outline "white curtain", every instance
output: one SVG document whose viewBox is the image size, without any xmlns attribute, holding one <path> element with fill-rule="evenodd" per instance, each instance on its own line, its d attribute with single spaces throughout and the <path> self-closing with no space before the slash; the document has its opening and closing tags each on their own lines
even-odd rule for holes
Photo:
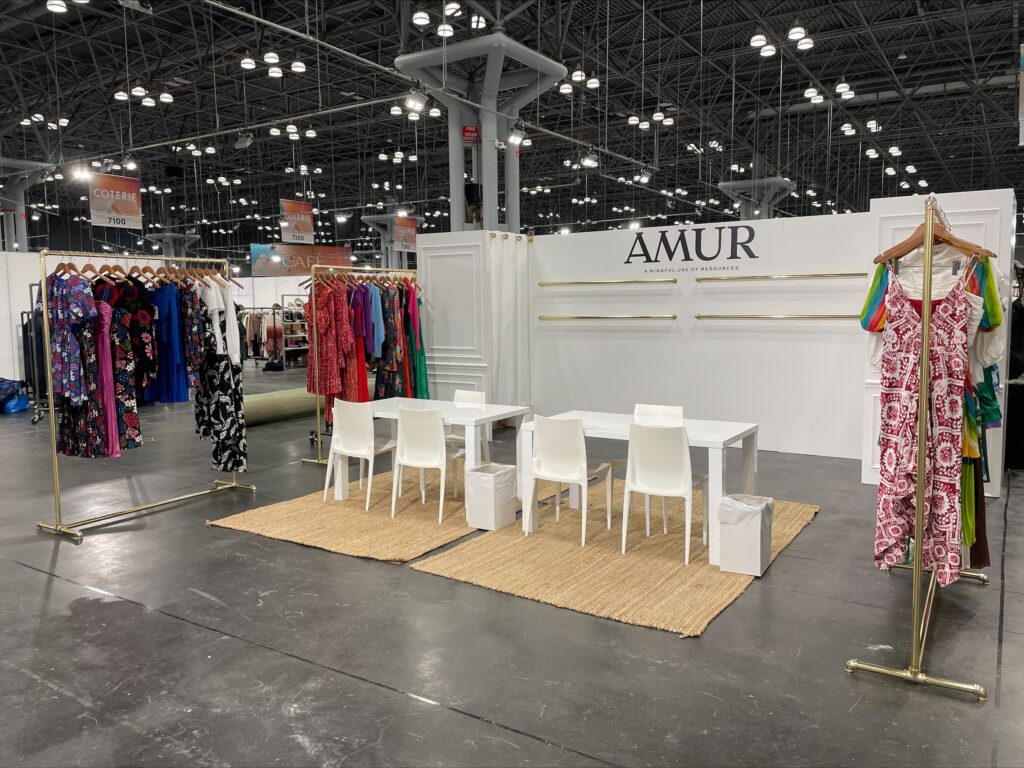
<svg viewBox="0 0 1024 768">
<path fill-rule="evenodd" d="M 490 403 L 530 406 L 531 395 L 530 346 L 530 324 L 529 245 L 527 236 L 495 231 L 488 239 L 487 257 L 490 280 L 491 352 L 487 398 Z"/>
</svg>

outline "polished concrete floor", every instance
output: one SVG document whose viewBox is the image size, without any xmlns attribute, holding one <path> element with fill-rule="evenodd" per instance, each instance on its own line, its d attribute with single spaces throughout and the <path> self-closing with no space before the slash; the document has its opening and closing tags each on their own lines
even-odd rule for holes
<svg viewBox="0 0 1024 768">
<path fill-rule="evenodd" d="M 987 703 L 861 673 L 849 677 L 843 667 L 849 657 L 902 665 L 909 646 L 910 574 L 880 574 L 871 567 L 874 489 L 860 484 L 857 462 L 762 452 L 759 489 L 768 495 L 820 504 L 819 516 L 750 588 L 696 640 L 591 617 L 412 571 L 404 566 L 356 559 L 203 525 L 206 520 L 313 491 L 322 483 L 320 470 L 298 461 L 309 454 L 309 419 L 255 427 L 249 433 L 251 473 L 259 494 L 225 491 L 92 532 L 79 545 L 36 532 L 35 521 L 53 518 L 47 428 L 22 416 L 0 418 L 0 577 L 5 585 L 0 600 L 0 765 L 336 766 L 341 765 L 776 765 L 933 766 L 1024 765 L 1024 558 L 1022 482 L 1014 477 L 1004 498 L 989 501 L 992 585 L 957 584 L 941 592 L 928 645 L 927 670 L 988 686 Z M 142 413 L 147 445 L 117 461 L 61 460 L 65 517 L 71 519 L 200 489 L 217 475 L 209 469 L 209 446 L 194 437 L 189 406 L 157 406 Z M 301 385 L 303 372 L 263 373 L 247 370 L 248 392 Z M 496 433 L 495 459 L 511 459 L 512 435 Z M 608 457 L 623 446 L 596 441 L 589 450 Z"/>
</svg>

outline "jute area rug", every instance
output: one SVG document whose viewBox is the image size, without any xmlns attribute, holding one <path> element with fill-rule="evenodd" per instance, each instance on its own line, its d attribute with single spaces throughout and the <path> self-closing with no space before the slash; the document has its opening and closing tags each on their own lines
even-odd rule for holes
<svg viewBox="0 0 1024 768">
<path fill-rule="evenodd" d="M 579 510 L 569 509 L 567 495 L 563 497 L 560 521 L 556 523 L 552 501 L 539 508 L 539 531 L 525 536 L 519 523 L 476 537 L 445 552 L 413 565 L 413 569 L 592 615 L 674 632 L 684 636 L 697 636 L 752 583 L 753 577 L 722 572 L 708 563 L 708 551 L 702 542 L 702 503 L 699 492 L 695 492 L 690 564 L 684 565 L 684 520 L 682 499 L 670 499 L 668 535 L 662 533 L 661 499 L 652 499 L 651 537 L 644 536 L 644 495 L 632 494 L 626 555 L 621 555 L 622 482 L 614 483 L 612 529 L 607 530 L 603 483 L 590 486 L 587 546 L 581 548 L 581 518 Z M 813 518 L 819 506 L 775 500 L 772 539 L 773 560 Z M 553 496 L 555 488 L 542 484 L 540 498 Z"/>
<path fill-rule="evenodd" d="M 333 487 L 329 490 L 327 502 L 323 501 L 321 491 L 291 500 L 251 510 L 216 521 L 208 521 L 207 525 L 247 532 L 313 547 L 336 553 L 387 561 L 406 562 L 473 532 L 467 527 L 461 480 L 459 499 L 452 498 L 450 473 L 446 493 L 444 522 L 438 525 L 439 471 L 427 470 L 426 504 L 421 503 L 417 470 L 407 470 L 405 474 L 405 493 L 398 500 L 395 519 L 390 518 L 391 472 L 375 475 L 371 506 L 368 512 L 364 511 L 366 485 L 360 490 L 357 480 L 350 483 L 350 498 L 344 501 L 335 501 Z"/>
</svg>

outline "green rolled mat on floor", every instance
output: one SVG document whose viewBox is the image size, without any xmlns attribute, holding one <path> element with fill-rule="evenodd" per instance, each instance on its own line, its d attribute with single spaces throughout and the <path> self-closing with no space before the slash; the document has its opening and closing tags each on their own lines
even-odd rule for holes
<svg viewBox="0 0 1024 768">
<path fill-rule="evenodd" d="M 247 426 L 251 426 L 303 417 L 314 414 L 316 407 L 316 397 L 302 388 L 290 389 L 244 396 L 244 412 Z"/>
</svg>

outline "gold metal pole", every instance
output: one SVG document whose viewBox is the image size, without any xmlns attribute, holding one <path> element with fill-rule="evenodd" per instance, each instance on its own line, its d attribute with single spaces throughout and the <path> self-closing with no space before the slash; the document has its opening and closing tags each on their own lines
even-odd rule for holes
<svg viewBox="0 0 1024 768">
<path fill-rule="evenodd" d="M 924 230 L 924 252 L 921 314 L 922 330 L 919 381 L 917 463 L 917 475 L 913 556 L 912 561 L 912 604 L 911 657 L 907 668 L 894 668 L 851 659 L 846 662 L 845 668 L 848 673 L 863 670 L 920 684 L 941 687 L 973 695 L 980 701 L 987 701 L 987 690 L 979 684 L 969 684 L 929 675 L 922 671 L 924 650 L 931 618 L 937 584 L 937 573 L 932 570 L 927 595 L 922 594 L 923 570 L 924 508 L 927 492 L 926 485 L 930 380 L 929 368 L 930 356 L 930 332 L 934 227 L 934 219 L 937 214 L 937 204 L 933 195 L 926 199 Z M 987 577 L 974 571 L 963 571 L 960 575 L 988 584 Z"/>
<path fill-rule="evenodd" d="M 51 337 L 48 307 L 49 294 L 47 279 L 47 257 L 48 251 L 40 251 L 39 261 L 40 267 L 40 294 L 42 298 L 42 312 L 44 356 L 47 387 L 48 413 L 52 469 L 52 479 L 54 499 L 55 527 L 62 527 L 61 489 L 56 438 L 56 434 Z"/>
<path fill-rule="evenodd" d="M 48 395 L 51 452 L 55 513 L 55 523 L 37 522 L 37 529 L 49 533 L 68 536 L 78 543 L 82 540 L 84 527 L 128 517 L 142 511 L 230 489 L 244 489 L 256 493 L 255 485 L 242 485 L 237 482 L 237 473 L 233 471 L 231 481 L 215 480 L 209 489 L 149 503 L 65 524 L 62 519 L 61 488 L 56 439 L 55 406 L 54 402 L 50 327 L 48 313 L 47 256 L 56 256 L 62 258 L 106 258 L 110 254 L 72 251 L 44 251 L 40 252 L 41 291 L 43 302 L 42 313 Z M 229 264 L 226 260 L 192 257 L 118 256 L 117 259 L 129 259 L 139 261 L 165 261 L 217 264 L 224 277 L 229 277 Z"/>
<path fill-rule="evenodd" d="M 865 272 L 858 273 L 812 273 L 777 275 L 755 275 L 733 276 L 708 276 L 695 278 L 696 283 L 710 282 L 770 281 L 806 280 L 835 279 L 844 279 L 865 278 L 869 274 Z"/>
<path fill-rule="evenodd" d="M 919 379 L 917 449 L 917 478 L 915 500 L 915 514 L 912 585 L 912 647 L 909 671 L 913 674 L 920 674 L 923 644 L 921 633 L 923 622 L 923 607 L 922 603 L 924 510 L 927 499 L 927 455 L 929 416 L 928 409 L 930 390 L 930 336 L 935 200 L 929 195 L 925 205 L 923 276 L 921 306 L 921 343 L 919 367 Z"/>
<path fill-rule="evenodd" d="M 673 320 L 677 319 L 677 315 L 674 313 L 670 314 L 630 315 L 541 315 L 537 318 L 542 321 L 561 321 L 584 320 L 642 320 L 646 319 Z"/>
<path fill-rule="evenodd" d="M 860 315 L 850 314 L 710 314 L 698 313 L 693 316 L 698 320 L 727 320 L 731 319 L 738 320 L 841 320 L 858 319 Z"/>
<path fill-rule="evenodd" d="M 630 279 L 583 280 L 581 281 L 541 281 L 537 283 L 539 287 L 583 286 L 621 285 L 670 284 L 677 284 L 677 278 Z"/>
</svg>

